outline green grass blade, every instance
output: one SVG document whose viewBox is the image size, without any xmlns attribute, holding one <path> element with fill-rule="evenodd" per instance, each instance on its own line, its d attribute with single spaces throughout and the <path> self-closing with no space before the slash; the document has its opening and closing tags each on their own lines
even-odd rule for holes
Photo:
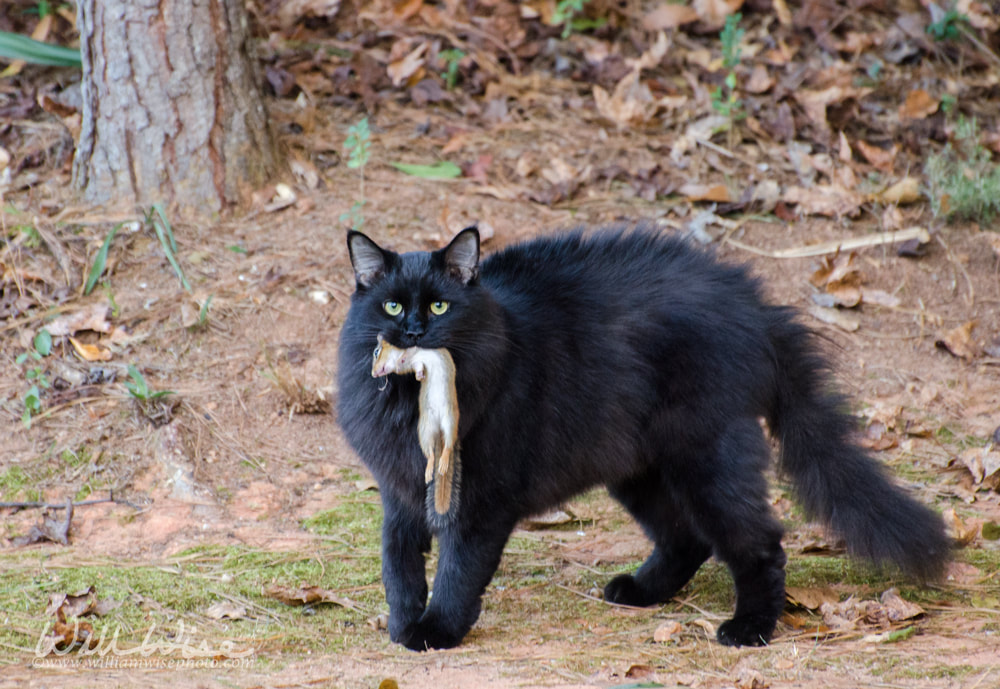
<svg viewBox="0 0 1000 689">
<path fill-rule="evenodd" d="M 0 57 L 12 60 L 22 60 L 29 63 L 50 66 L 82 67 L 82 62 L 79 50 L 40 42 L 23 35 L 6 32 L 0 32 Z"/>
<path fill-rule="evenodd" d="M 96 257 L 88 275 L 84 288 L 84 295 L 88 295 L 92 290 L 105 269 L 108 252 L 112 241 L 122 223 L 119 223 L 112 228 L 101 247 Z"/>
<path fill-rule="evenodd" d="M 152 209 L 159 218 L 150 213 L 147 217 L 151 222 L 169 263 L 171 264 L 183 287 L 188 293 L 192 289 L 183 272 L 175 256 L 177 248 L 172 229 L 161 204 L 157 203 L 152 205 Z"/>
<path fill-rule="evenodd" d="M 407 164 L 403 163 L 389 163 L 394 167 L 404 173 L 409 175 L 427 179 L 450 179 L 459 177 L 463 174 L 461 168 L 457 165 L 449 161 L 441 161 L 432 165 Z"/>
</svg>

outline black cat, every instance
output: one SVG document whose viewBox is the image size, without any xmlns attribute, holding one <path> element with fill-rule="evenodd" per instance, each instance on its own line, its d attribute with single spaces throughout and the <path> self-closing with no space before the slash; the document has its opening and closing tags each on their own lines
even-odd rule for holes
<svg viewBox="0 0 1000 689">
<path fill-rule="evenodd" d="M 518 521 L 601 483 L 632 513 L 655 544 L 652 554 L 634 574 L 617 576 L 605 588 L 606 601 L 644 607 L 669 600 L 712 554 L 729 566 L 736 585 L 736 611 L 717 631 L 720 643 L 757 646 L 770 640 L 785 601 L 782 529 L 769 507 L 765 474 L 770 452 L 758 418 L 781 443 L 780 466 L 809 515 L 830 525 L 855 554 L 878 563 L 891 563 L 924 582 L 941 577 L 951 549 L 941 519 L 889 482 L 880 465 L 849 441 L 855 422 L 843 412 L 844 399 L 830 391 L 827 368 L 808 329 L 795 321 L 792 310 L 763 302 L 758 282 L 742 268 L 718 263 L 710 254 L 647 228 L 577 231 L 509 247 L 479 262 L 479 234 L 469 227 L 441 251 L 398 254 L 382 249 L 362 233 L 349 232 L 348 244 L 358 286 L 339 343 L 339 421 L 349 441 L 378 481 L 384 509 L 383 579 L 390 608 L 389 636 L 413 650 L 457 646 L 480 614 L 480 598 L 498 566 L 505 543 Z M 412 376 L 371 377 L 372 355 L 379 334 L 397 347 L 447 348 L 454 358 L 460 414 L 461 486 L 452 513 L 442 518 L 426 506 L 425 459 L 417 442 L 418 384 Z M 424 568 L 433 533 L 440 541 L 440 556 L 430 604 Z"/>
</svg>

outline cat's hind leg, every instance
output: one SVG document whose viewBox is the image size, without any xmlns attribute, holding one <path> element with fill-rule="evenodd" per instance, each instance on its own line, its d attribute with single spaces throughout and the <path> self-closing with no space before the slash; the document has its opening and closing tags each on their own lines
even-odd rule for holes
<svg viewBox="0 0 1000 689">
<path fill-rule="evenodd" d="M 711 547 L 693 529 L 685 513 L 662 478 L 658 468 L 639 477 L 609 487 L 609 491 L 634 517 L 654 543 L 653 552 L 634 574 L 621 574 L 607 584 L 604 591 L 604 600 L 616 604 L 643 607 L 662 603 L 673 597 L 689 580 L 711 554 Z"/>
<path fill-rule="evenodd" d="M 769 642 L 785 603 L 785 554 L 781 545 L 782 527 L 773 514 L 768 499 L 768 485 L 764 471 L 768 457 L 768 449 L 757 421 L 751 418 L 734 421 L 716 438 L 714 460 L 701 463 L 686 476 L 694 521 L 712 546 L 714 554 L 727 565 L 732 574 L 736 591 L 736 608 L 733 618 L 721 624 L 716 635 L 720 643 L 732 646 L 759 646 Z"/>
</svg>

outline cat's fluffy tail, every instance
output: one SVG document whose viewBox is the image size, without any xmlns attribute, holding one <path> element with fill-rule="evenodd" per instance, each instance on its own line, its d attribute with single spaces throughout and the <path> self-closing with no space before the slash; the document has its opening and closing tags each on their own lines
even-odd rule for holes
<svg viewBox="0 0 1000 689">
<path fill-rule="evenodd" d="M 775 312 L 771 333 L 777 356 L 776 398 L 768 418 L 769 427 L 781 443 L 780 468 L 792 481 L 796 496 L 809 515 L 827 524 L 846 541 L 850 552 L 879 564 L 892 563 L 905 573 L 922 581 L 940 580 L 949 559 L 951 547 L 942 519 L 927 507 L 915 501 L 889 480 L 880 464 L 851 442 L 854 421 L 844 413 L 844 399 L 830 390 L 827 366 L 812 341 L 814 337 L 808 329 L 792 320 L 784 310 Z"/>
</svg>

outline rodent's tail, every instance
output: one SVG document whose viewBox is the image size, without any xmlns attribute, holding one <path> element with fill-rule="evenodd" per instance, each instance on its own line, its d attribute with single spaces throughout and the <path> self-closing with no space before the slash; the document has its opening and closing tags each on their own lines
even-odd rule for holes
<svg viewBox="0 0 1000 689">
<path fill-rule="evenodd" d="M 925 582 L 941 579 L 950 556 L 951 545 L 941 518 L 930 509 L 911 498 L 887 477 L 881 465 L 851 441 L 853 421 L 844 411 L 844 399 L 830 389 L 827 365 L 813 342 L 814 335 L 782 309 L 775 309 L 770 329 L 771 337 L 776 354 L 775 399 L 767 419 L 770 429 L 781 443 L 780 470 L 791 479 L 795 495 L 809 516 L 828 525 L 846 541 L 849 552 L 879 564 L 892 563 L 909 575 Z"/>
</svg>

